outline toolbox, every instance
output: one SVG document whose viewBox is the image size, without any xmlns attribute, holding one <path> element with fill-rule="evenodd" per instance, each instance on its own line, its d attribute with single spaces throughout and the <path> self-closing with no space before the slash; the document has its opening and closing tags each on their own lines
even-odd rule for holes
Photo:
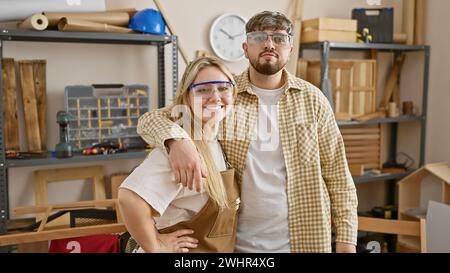
<svg viewBox="0 0 450 273">
<path fill-rule="evenodd" d="M 371 9 L 360 8 L 352 9 L 352 19 L 357 20 L 357 28 L 360 35 L 364 35 L 364 29 L 367 28 L 368 30 L 368 34 L 372 36 L 372 43 L 393 43 L 393 32 L 394 10 L 391 6 L 387 8 Z"/>
<path fill-rule="evenodd" d="M 150 109 L 149 90 L 147 85 L 137 85 L 107 84 L 105 85 L 79 85 L 67 86 L 65 89 L 65 109 L 69 115 L 68 136 L 69 142 L 75 151 L 80 151 L 99 143 L 115 143 L 126 149 L 132 149 L 145 148 L 146 144 L 136 132 L 138 119 L 143 114 Z"/>
</svg>

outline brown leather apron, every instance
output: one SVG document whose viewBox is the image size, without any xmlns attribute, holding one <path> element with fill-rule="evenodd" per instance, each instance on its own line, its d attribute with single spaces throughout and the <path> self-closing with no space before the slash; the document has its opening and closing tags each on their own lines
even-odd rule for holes
<svg viewBox="0 0 450 273">
<path fill-rule="evenodd" d="M 199 240 L 198 247 L 194 249 L 190 249 L 190 252 L 233 252 L 235 243 L 236 235 L 238 211 L 240 202 L 240 186 L 234 178 L 234 168 L 221 172 L 221 174 L 228 199 L 228 208 L 224 208 L 220 209 L 218 205 L 210 198 L 202 209 L 190 220 L 180 222 L 172 226 L 159 230 L 160 233 L 170 233 L 180 229 L 191 229 L 195 231 L 191 236 Z"/>
</svg>

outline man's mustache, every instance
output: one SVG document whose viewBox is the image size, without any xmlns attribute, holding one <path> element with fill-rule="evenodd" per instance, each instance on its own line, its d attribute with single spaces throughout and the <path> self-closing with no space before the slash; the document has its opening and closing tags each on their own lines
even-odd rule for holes
<svg viewBox="0 0 450 273">
<path fill-rule="evenodd" d="M 267 53 L 270 53 L 274 55 L 274 56 L 278 58 L 279 57 L 277 53 L 275 51 L 269 50 L 270 51 L 265 51 L 259 54 L 259 57 L 263 57 L 261 56 Z"/>
</svg>

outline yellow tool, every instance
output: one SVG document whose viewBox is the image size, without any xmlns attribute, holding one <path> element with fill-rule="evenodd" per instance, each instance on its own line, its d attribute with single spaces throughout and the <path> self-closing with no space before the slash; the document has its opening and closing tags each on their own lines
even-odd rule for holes
<svg viewBox="0 0 450 273">
<path fill-rule="evenodd" d="M 373 37 L 374 36 L 370 35 L 370 32 L 368 28 L 364 28 L 362 34 L 358 33 L 357 34 L 357 42 L 360 43 L 371 43 L 373 41 Z"/>
</svg>

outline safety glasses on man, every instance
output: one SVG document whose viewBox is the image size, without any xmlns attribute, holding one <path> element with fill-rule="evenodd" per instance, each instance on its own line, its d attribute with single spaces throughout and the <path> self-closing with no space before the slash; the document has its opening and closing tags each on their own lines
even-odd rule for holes
<svg viewBox="0 0 450 273">
<path fill-rule="evenodd" d="M 281 33 L 277 32 L 271 33 L 272 34 L 262 31 L 254 31 L 256 32 L 251 32 L 247 33 L 247 42 L 259 45 L 264 43 L 271 37 L 272 42 L 277 46 L 282 47 L 291 46 L 292 42 L 292 36 L 285 33 Z"/>
<path fill-rule="evenodd" d="M 203 82 L 197 83 L 190 85 L 189 89 L 196 97 L 209 98 L 213 96 L 215 91 L 217 91 L 218 95 L 222 97 L 227 97 L 232 95 L 235 83 L 234 82 L 226 81 L 209 81 L 207 82 Z"/>
</svg>

